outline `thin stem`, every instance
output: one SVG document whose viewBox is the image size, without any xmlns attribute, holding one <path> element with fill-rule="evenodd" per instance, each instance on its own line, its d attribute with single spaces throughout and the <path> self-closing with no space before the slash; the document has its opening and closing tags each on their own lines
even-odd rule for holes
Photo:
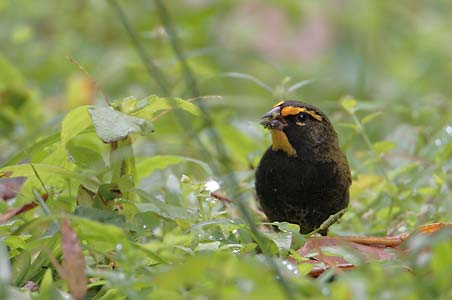
<svg viewBox="0 0 452 300">
<path fill-rule="evenodd" d="M 191 97 L 195 97 L 199 96 L 199 91 L 197 81 L 191 69 L 188 64 L 185 56 L 183 53 L 182 45 L 179 40 L 173 26 L 173 23 L 169 14 L 165 6 L 161 0 L 154 0 L 157 7 L 161 21 L 168 35 L 172 47 L 174 52 L 182 67 L 186 83 L 187 89 L 189 89 Z"/>
<path fill-rule="evenodd" d="M 145 50 L 138 37 L 129 22 L 122 8 L 116 0 L 108 0 L 108 2 L 115 12 L 119 18 L 129 37 L 133 45 L 136 49 L 145 66 L 147 71 L 151 78 L 155 80 L 164 95 L 170 95 L 171 92 L 165 76 L 163 72 L 159 69 Z"/>
<path fill-rule="evenodd" d="M 364 129 L 364 127 L 357 117 L 353 111 L 348 111 L 350 114 L 358 129 L 359 134 L 361 135 L 367 146 L 373 155 L 378 160 L 378 164 L 376 164 L 376 168 L 383 177 L 387 184 L 394 187 L 394 184 L 387 173 L 383 165 L 384 163 L 381 157 L 375 150 L 369 138 Z M 391 219 L 394 205 L 394 195 L 391 195 L 390 200 L 390 205 L 388 210 L 387 221 L 387 227 Z"/>
<path fill-rule="evenodd" d="M 68 56 L 67 59 L 73 64 L 81 71 L 85 74 L 95 87 L 97 91 L 101 94 L 105 102 L 108 106 L 111 106 L 111 102 L 110 101 L 105 94 L 96 81 L 86 69 L 79 63 L 74 59 L 72 57 Z"/>
</svg>

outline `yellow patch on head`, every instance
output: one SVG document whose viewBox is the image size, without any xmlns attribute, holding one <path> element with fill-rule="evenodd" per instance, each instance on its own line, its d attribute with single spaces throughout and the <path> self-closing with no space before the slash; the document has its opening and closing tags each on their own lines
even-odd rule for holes
<svg viewBox="0 0 452 300">
<path fill-rule="evenodd" d="M 275 108 L 283 104 L 285 101 L 281 101 L 279 102 L 272 107 Z"/>
<path fill-rule="evenodd" d="M 323 120 L 322 116 L 321 116 L 314 111 L 310 110 L 308 110 L 304 107 L 286 106 L 281 109 L 281 116 L 286 117 L 290 115 L 296 115 L 300 113 L 304 112 L 308 114 L 318 121 L 322 121 Z"/>
<path fill-rule="evenodd" d="M 295 157 L 297 155 L 296 151 L 290 143 L 286 135 L 283 131 L 272 129 L 274 130 L 270 130 L 270 131 L 272 138 L 272 149 L 273 151 L 277 151 L 279 150 L 283 151 L 288 154 L 287 155 L 291 157 Z"/>
</svg>

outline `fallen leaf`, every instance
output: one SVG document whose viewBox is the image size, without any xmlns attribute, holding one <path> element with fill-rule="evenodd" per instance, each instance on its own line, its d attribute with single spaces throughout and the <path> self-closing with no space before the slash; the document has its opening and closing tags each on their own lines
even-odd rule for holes
<svg viewBox="0 0 452 300">
<path fill-rule="evenodd" d="M 62 263 L 62 276 L 68 286 L 70 294 L 76 299 L 81 299 L 86 294 L 87 290 L 88 279 L 85 272 L 85 261 L 77 235 L 70 225 L 68 219 L 63 219 L 61 230 L 61 234 L 62 238 L 61 243 L 63 256 Z"/>
<path fill-rule="evenodd" d="M 8 209 L 4 214 L 0 215 L 0 224 L 6 222 L 12 218 L 16 216 L 26 212 L 38 206 L 38 202 L 30 202 L 20 207 Z M 44 194 L 40 196 L 45 202 L 48 198 L 48 194 Z"/>
<path fill-rule="evenodd" d="M 308 275 L 312 277 L 317 277 L 325 271 L 331 268 L 334 268 L 339 271 L 352 269 L 358 266 L 345 255 L 340 255 L 340 253 L 349 253 L 359 257 L 365 262 L 372 260 L 393 260 L 398 259 L 409 250 L 405 248 L 404 242 L 412 236 L 416 234 L 425 234 L 429 235 L 447 227 L 452 227 L 452 222 L 442 222 L 423 225 L 411 233 L 407 233 L 396 236 L 382 237 L 351 236 L 327 237 L 310 237 L 301 249 L 297 250 L 298 255 L 307 259 L 299 261 L 300 264 L 313 264 L 314 266 Z M 407 266 L 407 270 L 411 269 Z"/>
</svg>

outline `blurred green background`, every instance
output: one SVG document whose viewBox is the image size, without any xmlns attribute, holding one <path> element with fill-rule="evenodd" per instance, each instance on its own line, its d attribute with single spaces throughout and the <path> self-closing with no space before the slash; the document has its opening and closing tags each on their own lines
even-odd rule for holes
<svg viewBox="0 0 452 300">
<path fill-rule="evenodd" d="M 230 156 L 232 171 L 241 186 L 237 190 L 253 204 L 253 171 L 271 139 L 259 124 L 259 117 L 280 99 L 297 99 L 316 105 L 328 114 L 333 121 L 352 168 L 353 180 L 351 206 L 342 223 L 333 227 L 333 234 L 368 234 L 383 235 L 407 232 L 425 223 L 450 220 L 452 209 L 452 84 L 452 1 L 390 0 L 272 1 L 187 0 L 164 1 L 169 20 L 153 1 L 118 1 L 122 9 L 118 15 L 116 1 L 52 1 L 0 0 L 0 165 L 12 163 L 19 152 L 60 130 L 60 123 L 66 113 L 77 106 L 91 104 L 104 105 L 103 97 L 91 80 L 70 58 L 76 61 L 88 71 L 109 99 L 142 98 L 151 95 L 181 97 L 204 105 L 213 119 L 213 126 Z M 137 158 L 163 154 L 182 155 L 201 160 L 210 165 L 221 159 L 220 154 L 206 157 L 192 138 L 193 131 L 215 153 L 202 119 L 187 117 L 192 126 L 189 130 L 176 114 L 168 114 L 155 123 L 155 133 L 136 141 L 134 148 Z M 157 171 L 142 181 L 141 187 L 152 194 L 168 187 L 185 173 L 201 184 L 210 179 L 195 165 L 188 164 Z M 174 36 L 163 28 L 167 20 L 178 37 L 180 52 L 176 53 L 171 43 Z M 52 150 L 45 149 L 25 158 L 33 162 L 41 163 Z M 193 74 L 198 92 L 194 92 L 194 83 L 188 84 L 183 57 Z M 381 287 L 386 284 L 386 277 L 371 267 Z M 399 284 L 422 282 L 420 278 L 410 279 L 398 277 Z M 136 41 L 148 58 L 146 66 L 134 42 Z M 411 291 L 398 291 L 397 282 L 393 282 L 392 290 L 406 296 Z M 221 185 L 227 173 L 217 173 L 215 178 Z M 357 285 L 362 283 L 352 275 L 347 280 Z M 129 32 L 120 18 L 120 13 L 125 15 Z M 94 146 L 106 152 L 106 146 L 99 143 Z M 430 286 L 421 291 L 431 296 Z M 358 290 L 356 299 L 366 299 Z"/>
</svg>

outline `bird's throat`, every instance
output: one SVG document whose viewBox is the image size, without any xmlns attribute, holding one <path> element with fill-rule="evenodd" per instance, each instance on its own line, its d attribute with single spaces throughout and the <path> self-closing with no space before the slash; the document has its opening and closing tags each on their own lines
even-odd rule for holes
<svg viewBox="0 0 452 300">
<path fill-rule="evenodd" d="M 293 157 L 297 156 L 296 151 L 290 143 L 286 135 L 282 130 L 272 129 L 270 131 L 272 138 L 272 150 L 275 151 L 280 151 L 278 150 L 284 151 L 289 157 Z"/>
</svg>

